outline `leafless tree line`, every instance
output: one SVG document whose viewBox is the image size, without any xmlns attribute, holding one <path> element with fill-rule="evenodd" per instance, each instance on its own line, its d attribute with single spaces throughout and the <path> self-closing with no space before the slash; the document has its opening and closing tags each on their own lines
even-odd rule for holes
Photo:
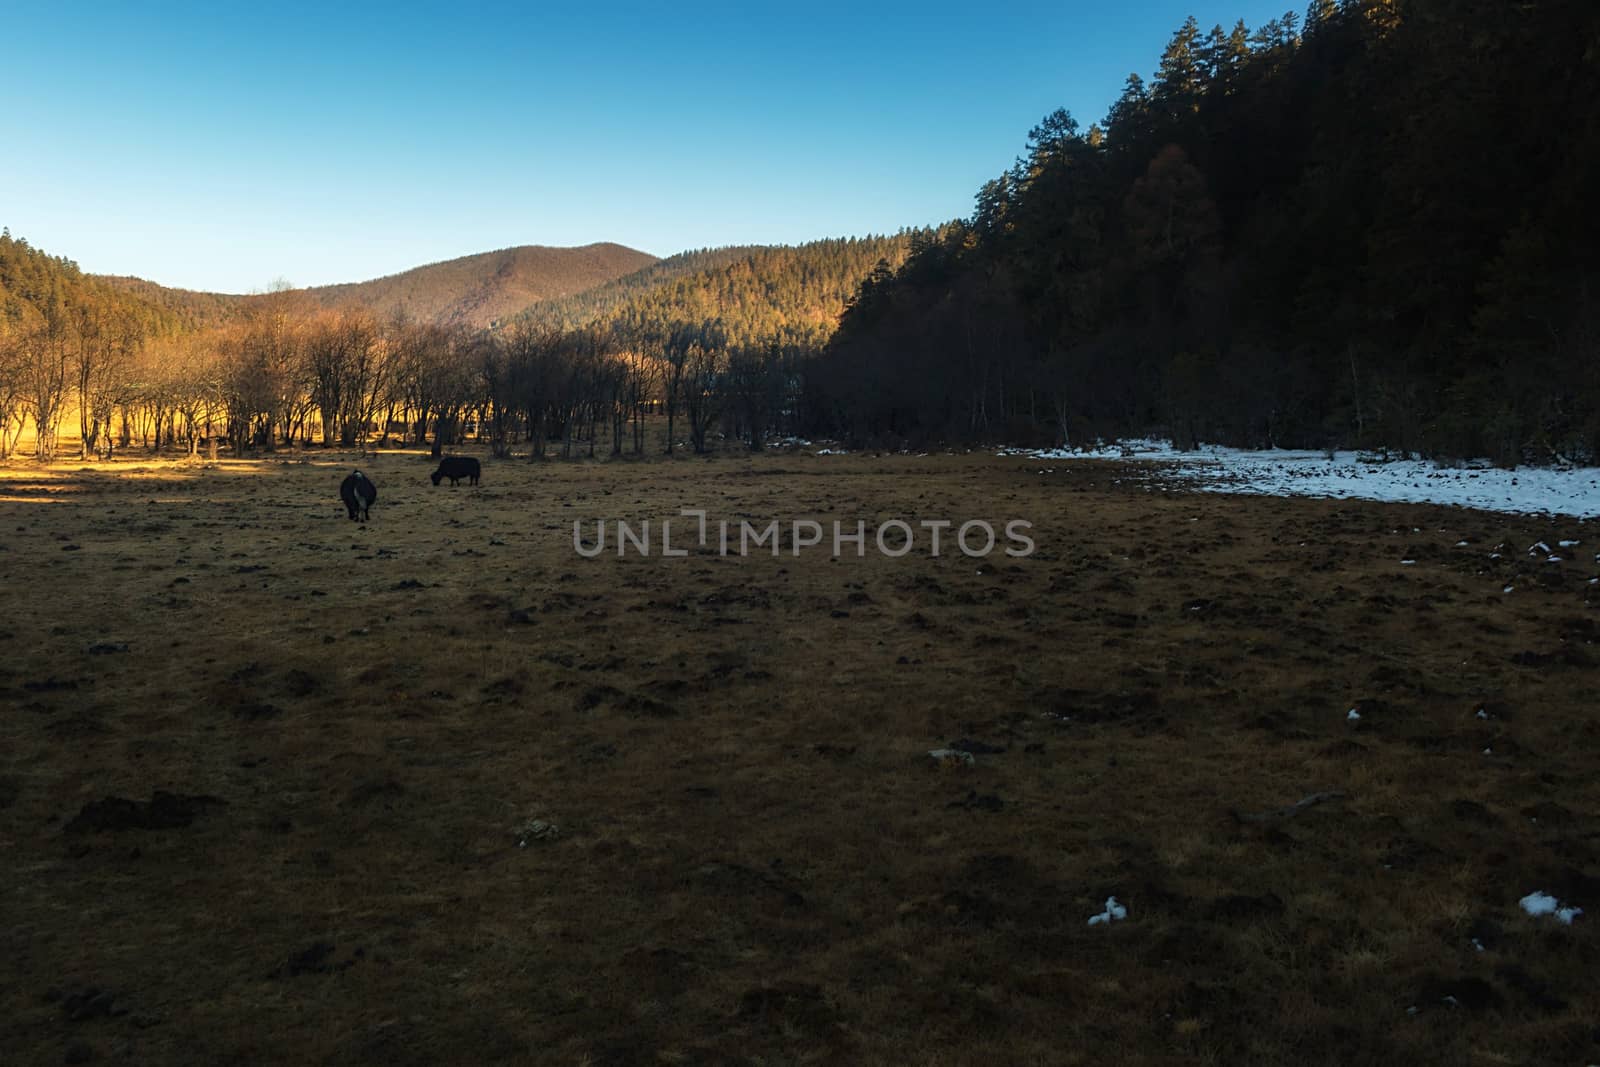
<svg viewBox="0 0 1600 1067">
<path fill-rule="evenodd" d="M 51 315 L 0 332 L 0 459 L 14 450 L 27 423 L 35 426 L 36 454 L 43 462 L 55 457 L 61 422 L 76 400 L 82 456 L 108 458 L 119 448 L 216 454 L 221 442 L 237 454 L 291 447 L 365 447 L 376 441 L 430 444 L 435 455 L 473 435 L 502 459 L 524 444 L 531 458 L 593 456 L 604 439 L 612 456 L 647 452 L 647 420 L 665 414 L 669 454 L 684 431 L 694 452 L 709 451 L 714 432 L 759 451 L 771 433 L 794 426 L 803 353 L 780 344 L 730 345 L 718 322 L 681 324 L 659 335 L 635 336 L 603 326 L 563 331 L 524 324 L 493 334 L 394 317 L 384 322 L 365 309 L 311 310 L 286 291 L 257 300 L 235 323 L 208 332 L 148 337 L 131 315 L 94 307 Z"/>
</svg>

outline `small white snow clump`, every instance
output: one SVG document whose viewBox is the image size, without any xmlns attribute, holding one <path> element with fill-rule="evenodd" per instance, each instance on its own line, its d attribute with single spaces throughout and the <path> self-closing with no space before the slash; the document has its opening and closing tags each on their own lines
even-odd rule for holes
<svg viewBox="0 0 1600 1067">
<path fill-rule="evenodd" d="M 1552 915 L 1563 924 L 1571 925 L 1574 919 L 1583 913 L 1583 908 L 1572 906 L 1561 906 L 1557 898 L 1541 891 L 1534 891 L 1520 900 L 1519 904 L 1524 911 L 1531 916 Z"/>
<path fill-rule="evenodd" d="M 1127 908 L 1119 903 L 1113 895 L 1107 898 L 1104 911 L 1089 918 L 1088 925 L 1092 926 L 1097 924 L 1126 919 L 1127 915 Z"/>
</svg>

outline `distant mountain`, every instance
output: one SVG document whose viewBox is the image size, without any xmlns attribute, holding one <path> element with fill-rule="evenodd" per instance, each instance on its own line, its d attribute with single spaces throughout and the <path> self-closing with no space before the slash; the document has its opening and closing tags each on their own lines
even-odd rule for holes
<svg viewBox="0 0 1600 1067">
<path fill-rule="evenodd" d="M 890 273 L 901 266 L 915 242 L 930 232 L 906 230 L 893 235 L 819 240 L 796 246 L 738 246 L 693 250 L 662 259 L 616 244 L 593 244 L 576 248 L 520 246 L 427 265 L 378 279 L 294 290 L 301 308 L 362 306 L 385 320 L 402 311 L 414 321 L 500 329 L 520 321 L 567 331 L 596 324 L 644 337 L 662 336 L 676 325 L 716 321 L 731 344 L 779 342 L 812 348 L 826 342 L 863 281 L 882 265 Z M 106 277 L 99 279 L 161 310 L 184 328 L 201 329 L 224 323 L 265 297 L 218 294 L 168 288 L 136 278 Z"/>
<path fill-rule="evenodd" d="M 359 303 L 385 318 L 401 311 L 417 320 L 485 328 L 538 302 L 579 293 L 656 264 L 656 256 L 612 243 L 599 243 L 573 248 L 519 246 L 423 266 L 374 280 L 309 288 L 305 292 L 327 308 Z"/>
<path fill-rule="evenodd" d="M 316 305 L 325 307 L 364 306 L 384 319 L 402 311 L 414 320 L 486 328 L 536 303 L 571 296 L 645 269 L 659 261 L 652 255 L 612 243 L 599 243 L 573 248 L 519 246 L 422 266 L 373 280 L 297 290 Z M 201 292 L 170 288 L 137 278 L 107 276 L 102 280 L 167 310 L 190 327 L 206 327 L 226 320 L 258 297 Z"/>
</svg>

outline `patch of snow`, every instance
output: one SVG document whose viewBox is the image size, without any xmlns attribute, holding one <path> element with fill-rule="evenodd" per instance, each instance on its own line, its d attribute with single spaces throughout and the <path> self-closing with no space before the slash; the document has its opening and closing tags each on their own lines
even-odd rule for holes
<svg viewBox="0 0 1600 1067">
<path fill-rule="evenodd" d="M 1563 548 L 1572 548 L 1581 545 L 1581 540 L 1562 540 L 1558 541 L 1558 547 Z"/>
<path fill-rule="evenodd" d="M 1112 897 L 1107 898 L 1104 911 L 1089 918 L 1088 925 L 1092 926 L 1097 924 L 1123 920 L 1127 918 L 1127 908 L 1119 903 L 1113 895 Z"/>
<path fill-rule="evenodd" d="M 1480 953 L 1486 950 L 1481 941 L 1477 938 L 1472 938 L 1471 943 L 1476 952 Z"/>
<path fill-rule="evenodd" d="M 1481 708 L 1476 711 L 1476 718 L 1483 720 L 1488 720 L 1490 716 L 1485 709 Z"/>
<path fill-rule="evenodd" d="M 1354 722 L 1361 720 L 1362 716 L 1358 710 L 1352 707 L 1347 713 L 1347 721 Z"/>
<path fill-rule="evenodd" d="M 1583 914 L 1583 908 L 1572 906 L 1562 906 L 1555 896 L 1537 890 L 1518 901 L 1520 906 L 1528 915 L 1537 917 L 1547 915 L 1553 916 L 1562 924 L 1571 925 L 1576 917 Z"/>
<path fill-rule="evenodd" d="M 1324 451 L 1271 449 L 1258 451 L 1207 446 L 1188 452 L 1176 450 L 1168 441 L 1134 440 L 1075 449 L 1002 449 L 997 455 L 1048 460 L 1123 459 L 1155 463 L 1178 486 L 1197 491 L 1255 495 L 1296 496 L 1452 505 L 1511 514 L 1548 514 L 1590 518 L 1600 517 L 1600 468 L 1497 468 L 1478 460 L 1461 469 L 1441 469 L 1426 461 L 1406 459 L 1393 460 L 1355 452 L 1335 452 L 1331 460 Z"/>
<path fill-rule="evenodd" d="M 848 455 L 849 451 L 841 449 L 824 448 L 818 450 L 813 454 L 818 456 L 829 455 Z"/>
</svg>

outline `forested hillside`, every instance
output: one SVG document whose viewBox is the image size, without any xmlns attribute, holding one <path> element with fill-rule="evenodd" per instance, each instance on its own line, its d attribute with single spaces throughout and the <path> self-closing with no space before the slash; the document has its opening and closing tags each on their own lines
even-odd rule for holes
<svg viewBox="0 0 1600 1067">
<path fill-rule="evenodd" d="M 721 248 L 692 250 L 672 255 L 634 272 L 588 290 L 568 296 L 538 301 L 504 322 L 501 326 L 529 325 L 542 329 L 572 330 L 613 319 L 620 309 L 662 286 L 680 278 L 724 266 L 756 251 L 758 246 L 730 246 Z"/>
<path fill-rule="evenodd" d="M 180 329 L 180 320 L 171 310 L 140 299 L 138 295 L 81 272 L 73 261 L 44 253 L 6 231 L 0 232 L 0 459 L 14 448 L 27 419 L 37 420 L 38 455 L 45 460 L 52 456 L 59 427 L 73 396 L 81 397 L 79 433 L 89 449 L 110 436 L 113 411 L 137 385 L 118 372 L 153 337 L 170 337 Z"/>
<path fill-rule="evenodd" d="M 1108 117 L 1086 129 L 1062 110 L 1031 131 L 1025 157 L 978 192 L 972 218 L 918 244 L 901 270 L 864 286 L 807 382 L 813 430 L 863 439 L 1078 440 L 1089 434 L 1165 430 L 1181 442 L 1382 446 L 1432 453 L 1546 461 L 1600 457 L 1600 302 L 1592 256 L 1599 226 L 1590 200 L 1600 162 L 1600 6 L 1589 0 L 1314 0 L 1303 19 L 1292 13 L 1263 27 L 1202 28 L 1191 19 L 1171 38 L 1150 81 L 1132 75 Z"/>
<path fill-rule="evenodd" d="M 198 330 L 221 325 L 236 317 L 252 297 L 206 292 L 167 287 L 134 276 L 95 276 L 108 285 L 126 291 L 143 303 L 159 307 L 170 313 L 181 330 Z"/>
<path fill-rule="evenodd" d="M 904 261 L 914 235 L 908 231 L 895 236 L 827 239 L 792 247 L 758 246 L 700 250 L 673 256 L 625 278 L 571 297 L 534 305 L 519 319 L 537 326 L 568 330 L 599 325 L 629 337 L 664 338 L 682 324 L 715 323 L 726 345 L 739 346 L 773 343 L 810 349 L 818 348 L 829 339 L 847 302 L 881 262 L 892 269 Z"/>
<path fill-rule="evenodd" d="M 400 313 L 418 321 L 485 329 L 538 301 L 572 295 L 632 273 L 656 261 L 652 255 L 616 244 L 601 243 L 572 248 L 523 246 L 462 257 L 416 268 L 376 280 L 309 288 L 306 293 L 324 308 L 360 306 L 385 319 Z"/>
<path fill-rule="evenodd" d="M 570 248 L 520 246 L 429 264 L 372 280 L 295 289 L 311 305 L 329 309 L 361 308 L 384 320 L 399 316 L 422 322 L 484 330 L 540 302 L 574 297 L 620 278 L 635 276 L 657 261 L 652 255 L 616 244 L 602 243 Z M 105 282 L 134 293 L 142 300 L 168 309 L 188 328 L 205 328 L 227 323 L 266 299 L 266 294 L 233 295 L 168 288 L 136 277 L 105 277 Z"/>
</svg>

